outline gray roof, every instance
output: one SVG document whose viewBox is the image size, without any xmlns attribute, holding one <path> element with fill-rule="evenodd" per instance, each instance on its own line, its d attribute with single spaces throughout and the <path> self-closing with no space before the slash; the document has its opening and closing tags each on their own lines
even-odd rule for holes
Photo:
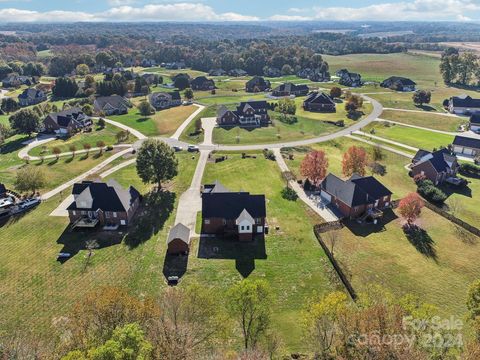
<svg viewBox="0 0 480 360">
<path fill-rule="evenodd" d="M 22 98 L 28 99 L 26 98 L 35 99 L 40 97 L 44 97 L 44 92 L 40 90 L 33 88 L 27 88 L 29 89 L 25 89 L 18 97 L 20 99 L 24 99 Z"/>
<path fill-rule="evenodd" d="M 190 229 L 181 223 L 177 223 L 170 231 L 167 240 L 167 245 L 171 242 L 176 239 L 179 239 L 188 244 L 190 243 Z"/>
<path fill-rule="evenodd" d="M 121 96 L 117 95 L 112 95 L 110 96 L 105 96 L 96 98 L 94 103 L 96 110 L 100 110 L 104 109 L 106 105 L 108 105 L 116 109 L 130 106 L 130 104 L 127 99 Z"/>
<path fill-rule="evenodd" d="M 454 141 L 453 140 L 453 145 L 468 147 L 469 148 L 480 149 L 480 139 L 478 138 L 474 138 L 456 135 Z"/>
<path fill-rule="evenodd" d="M 466 95 L 461 95 L 463 96 L 455 96 L 451 98 L 451 101 L 454 107 L 479 108 L 480 108 L 480 99 L 475 99 L 471 97 Z"/>
</svg>

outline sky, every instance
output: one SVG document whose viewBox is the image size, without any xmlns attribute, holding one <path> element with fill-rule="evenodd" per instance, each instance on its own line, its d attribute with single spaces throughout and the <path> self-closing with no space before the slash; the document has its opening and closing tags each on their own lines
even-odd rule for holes
<svg viewBox="0 0 480 360">
<path fill-rule="evenodd" d="M 413 21 L 480 21 L 480 0 L 315 0 L 198 0 L 194 1 L 182 0 L 13 0 L 0 0 L 0 22 L 64 22 L 87 21 L 254 21 L 310 21 L 314 20 L 365 21 L 386 21 L 390 20 Z"/>
</svg>

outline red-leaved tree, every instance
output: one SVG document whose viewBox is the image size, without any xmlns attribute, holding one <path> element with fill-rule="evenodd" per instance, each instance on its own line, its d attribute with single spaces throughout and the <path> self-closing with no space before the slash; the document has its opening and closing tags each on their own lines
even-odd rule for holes
<svg viewBox="0 0 480 360">
<path fill-rule="evenodd" d="M 414 224 L 416 220 L 421 214 L 421 209 L 425 206 L 424 202 L 417 193 L 410 193 L 400 201 L 398 208 L 400 214 L 406 221 L 409 228 Z"/>
<path fill-rule="evenodd" d="M 318 150 L 320 151 L 312 151 L 307 154 L 303 160 L 301 164 L 300 170 L 301 174 L 309 179 L 312 184 L 317 185 L 324 179 L 327 173 L 328 163 L 328 159 L 324 151 Z"/>
<path fill-rule="evenodd" d="M 364 148 L 352 146 L 344 153 L 342 163 L 342 169 L 344 176 L 350 176 L 354 173 L 358 173 L 359 175 L 364 176 L 366 172 L 366 168 L 368 160 L 367 159 L 367 154 Z"/>
</svg>

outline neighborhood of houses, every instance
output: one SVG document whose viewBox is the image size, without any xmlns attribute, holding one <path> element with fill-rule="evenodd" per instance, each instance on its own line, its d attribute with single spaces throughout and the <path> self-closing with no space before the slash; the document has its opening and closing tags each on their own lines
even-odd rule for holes
<svg viewBox="0 0 480 360">
<path fill-rule="evenodd" d="M 201 198 L 201 234 L 195 234 L 193 229 L 180 222 L 171 228 L 167 240 L 167 254 L 172 255 L 188 255 L 193 236 L 218 237 L 241 242 L 252 242 L 269 234 L 266 194 L 251 194 L 245 191 L 231 191 L 218 181 L 212 184 L 206 184 L 199 189 Z M 71 228 L 80 231 L 98 229 L 112 231 L 132 225 L 142 205 L 142 194 L 132 186 L 125 188 L 112 180 L 106 182 L 85 180 L 74 183 L 71 194 L 73 200 L 66 208 Z M 261 76 L 254 76 L 245 83 L 245 92 L 254 94 L 265 93 L 265 100 L 254 99 L 239 102 L 233 107 L 226 104 L 218 107 L 215 124 L 219 127 L 235 127 L 250 128 L 267 127 L 272 124 L 271 112 L 273 108 L 270 100 L 303 98 L 301 103 L 304 111 L 315 113 L 336 113 L 338 102 L 328 93 L 301 83 L 285 82 L 273 87 L 270 80 Z M 329 207 L 338 219 L 353 219 L 359 222 L 376 224 L 386 210 L 393 206 L 392 192 L 374 176 L 361 176 L 355 173 L 347 178 L 342 178 L 330 173 L 312 190 L 320 196 L 322 206 Z M 420 176 L 430 180 L 436 187 L 446 183 L 456 186 L 460 183 L 457 176 L 461 160 L 468 158 L 472 159 L 480 155 L 480 137 L 456 135 L 452 143 L 431 151 L 420 149 L 411 160 L 406 173 L 415 178 Z M 79 106 L 49 113 L 42 121 L 42 131 L 64 137 L 73 136 L 77 133 L 89 130 L 93 124 L 93 115 L 86 115 Z M 3 79 L 3 87 L 27 86 L 18 97 L 18 102 L 21 107 L 36 105 L 48 100 L 48 89 L 34 78 L 12 74 Z M 467 96 L 454 96 L 444 102 L 445 109 L 452 114 L 470 116 L 469 129 L 474 133 L 480 132 L 480 100 Z M 38 197 L 24 198 L 0 184 L 0 216 L 10 216 L 30 209 L 39 204 Z M 96 97 L 93 102 L 94 116 L 126 115 L 133 106 L 129 96 L 111 95 Z M 148 93 L 148 103 L 158 111 L 182 105 L 182 93 L 170 84 L 160 91 Z M 214 79 L 202 75 L 192 79 L 189 75 L 180 73 L 171 78 L 174 82 L 182 78 L 192 90 L 214 93 L 217 88 Z M 414 92 L 417 84 L 409 78 L 392 76 L 380 83 L 381 87 L 400 92 Z M 364 84 L 360 74 L 341 69 L 336 74 L 338 84 L 350 88 L 360 87 Z M 331 81 L 330 73 L 316 69 L 302 69 L 296 76 L 313 81 Z M 243 77 L 247 75 L 242 69 L 229 70 L 213 69 L 209 73 L 210 77 L 226 76 Z M 166 69 L 185 69 L 185 63 L 181 61 L 160 65 Z M 123 68 L 104 68 L 105 77 L 128 71 Z M 140 76 L 151 85 L 156 79 L 149 72 Z M 151 60 L 141 64 L 146 68 L 158 65 Z M 272 76 L 279 76 L 275 68 L 270 68 L 268 73 Z"/>
</svg>

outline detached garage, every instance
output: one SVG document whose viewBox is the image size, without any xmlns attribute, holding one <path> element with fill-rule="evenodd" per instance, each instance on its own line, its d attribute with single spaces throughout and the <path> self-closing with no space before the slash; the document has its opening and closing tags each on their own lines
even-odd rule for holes
<svg viewBox="0 0 480 360">
<path fill-rule="evenodd" d="M 169 235 L 167 241 L 167 253 L 172 255 L 185 254 L 189 253 L 190 243 L 190 229 L 184 225 L 179 223 L 170 230 Z"/>
<path fill-rule="evenodd" d="M 480 138 L 474 138 L 462 136 L 456 136 L 452 144 L 453 152 L 457 155 L 461 155 L 474 157 L 480 154 Z"/>
</svg>

